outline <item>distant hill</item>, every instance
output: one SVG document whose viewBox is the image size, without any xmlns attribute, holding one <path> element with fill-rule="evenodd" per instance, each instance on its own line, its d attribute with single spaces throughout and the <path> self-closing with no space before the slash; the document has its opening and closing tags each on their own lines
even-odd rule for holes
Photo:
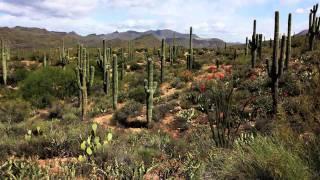
<svg viewBox="0 0 320 180">
<path fill-rule="evenodd" d="M 295 35 L 297 36 L 303 36 L 307 35 L 308 31 L 309 30 L 304 30 L 299 33 Z"/>
<path fill-rule="evenodd" d="M 99 35 L 95 34 L 91 34 L 86 36 L 82 36 L 74 32 L 61 32 L 49 31 L 45 29 L 36 28 L 32 28 L 20 27 L 18 26 L 13 28 L 4 27 L 0 27 L 0 37 L 9 41 L 12 48 L 26 48 L 30 49 L 35 48 L 55 48 L 61 46 L 62 40 L 64 39 L 66 47 L 74 47 L 78 43 L 82 43 L 89 47 L 102 47 L 102 39 L 107 39 L 107 46 L 118 47 L 127 47 L 128 43 L 128 40 L 132 40 L 134 44 L 137 48 L 150 47 L 159 47 L 161 43 L 161 39 L 165 38 L 167 43 L 171 43 L 175 34 L 176 40 L 176 44 L 182 46 L 188 47 L 189 39 L 189 34 L 184 34 L 180 33 L 170 30 L 158 30 L 154 31 L 152 30 L 144 32 L 129 31 L 125 32 L 116 32 L 108 34 L 101 34 Z M 217 46 L 224 46 L 224 41 L 215 38 L 211 39 L 200 39 L 197 35 L 193 35 L 194 48 L 202 48 L 204 47 L 213 48 Z"/>
</svg>

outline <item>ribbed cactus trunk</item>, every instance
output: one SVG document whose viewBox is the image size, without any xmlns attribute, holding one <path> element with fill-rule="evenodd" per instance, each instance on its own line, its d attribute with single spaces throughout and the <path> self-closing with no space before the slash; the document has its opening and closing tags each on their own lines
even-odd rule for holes
<svg viewBox="0 0 320 180">
<path fill-rule="evenodd" d="M 264 35 L 260 34 L 258 36 L 258 54 L 260 61 L 262 58 L 262 48 L 263 36 Z"/>
<path fill-rule="evenodd" d="M 164 68 L 165 64 L 165 41 L 166 40 L 162 39 L 161 47 L 161 51 L 160 64 L 161 65 L 160 70 L 160 82 L 163 83 L 164 81 L 164 75 L 165 71 L 164 73 L 165 66 Z"/>
<path fill-rule="evenodd" d="M 314 5 L 310 12 L 309 17 L 309 29 L 308 33 L 309 39 L 309 49 L 310 51 L 314 50 L 314 43 L 316 35 L 319 34 L 319 30 L 320 24 L 319 19 L 320 18 L 316 17 L 318 9 L 318 4 Z"/>
<path fill-rule="evenodd" d="M 291 58 L 291 41 L 292 43 L 291 35 L 291 31 L 292 23 L 291 25 L 292 19 L 292 17 L 291 12 L 288 16 L 288 28 L 287 37 L 286 52 L 285 66 L 285 70 L 287 70 L 289 65 L 289 62 Z"/>
<path fill-rule="evenodd" d="M 111 53 L 111 49 L 106 47 L 106 42 L 107 41 L 103 40 L 103 43 L 102 54 L 100 49 L 98 49 L 98 57 L 97 64 L 101 71 L 102 71 L 103 75 L 103 90 L 105 94 L 108 94 L 109 90 L 110 68 L 109 62 L 111 58 L 110 57 Z"/>
<path fill-rule="evenodd" d="M 192 27 L 190 27 L 189 44 L 189 66 L 188 66 L 190 71 L 191 69 L 192 71 L 193 65 L 193 59 L 194 61 L 193 52 L 193 47 L 192 32 L 193 34 L 192 29 Z"/>
<path fill-rule="evenodd" d="M 173 63 L 176 62 L 177 58 L 177 49 L 175 41 L 176 41 L 175 33 L 174 32 L 173 39 L 172 54 L 173 58 L 172 56 L 173 60 Z"/>
<path fill-rule="evenodd" d="M 248 52 L 248 37 L 246 37 L 246 41 L 245 52 L 245 56 L 247 56 Z"/>
<path fill-rule="evenodd" d="M 46 68 L 47 66 L 47 58 L 46 54 L 44 54 L 43 61 L 43 67 Z"/>
<path fill-rule="evenodd" d="M 113 65 L 112 76 L 112 84 L 113 86 L 112 85 L 113 101 L 113 109 L 115 110 L 117 109 L 118 99 L 118 64 L 117 57 L 115 54 L 113 57 L 113 62 L 112 67 Z"/>
<path fill-rule="evenodd" d="M 5 44 L 5 41 L 1 39 L 1 51 L 2 67 L 2 75 L 3 83 L 6 87 L 7 83 L 7 64 L 8 56 L 8 52 L 7 48 Z"/>
<path fill-rule="evenodd" d="M 120 81 L 121 79 L 122 81 L 125 75 L 126 69 L 126 60 L 124 54 L 123 48 L 121 48 L 120 52 L 121 62 L 122 60 L 121 65 Z"/>
<path fill-rule="evenodd" d="M 273 52 L 271 69 L 268 61 L 268 59 L 266 63 L 267 65 L 267 69 L 268 75 L 271 79 L 271 88 L 273 103 L 273 112 L 275 115 L 278 111 L 278 86 L 279 80 L 282 75 L 283 71 L 284 52 L 285 46 L 285 36 L 282 36 L 281 45 L 280 55 L 280 59 L 278 61 L 279 51 L 279 13 L 277 10 L 275 13 L 275 24 L 274 35 Z"/>
<path fill-rule="evenodd" d="M 89 88 L 93 85 L 94 75 L 94 68 L 92 65 L 90 68 L 89 60 L 87 56 L 88 55 L 86 50 L 82 45 L 78 45 L 78 58 L 76 70 L 78 89 L 79 87 L 79 102 L 81 110 L 81 114 L 82 120 L 86 120 L 87 114 L 88 94 L 88 86 Z"/>
<path fill-rule="evenodd" d="M 154 93 L 157 87 L 157 82 L 154 82 L 153 79 L 153 62 L 152 58 L 148 58 L 147 61 L 147 69 L 148 79 L 145 79 L 144 81 L 144 85 L 146 96 L 147 111 L 146 112 L 147 119 L 147 123 L 150 123 L 152 120 L 153 103 L 153 99 Z"/>
<path fill-rule="evenodd" d="M 253 28 L 253 32 L 252 39 L 250 42 L 251 54 L 251 68 L 255 68 L 257 54 L 258 42 L 258 38 L 256 32 L 256 20 L 254 20 Z"/>
</svg>

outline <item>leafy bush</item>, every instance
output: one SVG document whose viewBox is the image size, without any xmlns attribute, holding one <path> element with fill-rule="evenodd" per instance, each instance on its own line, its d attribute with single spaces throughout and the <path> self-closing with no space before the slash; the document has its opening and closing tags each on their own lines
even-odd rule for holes
<svg viewBox="0 0 320 180">
<path fill-rule="evenodd" d="M 63 98 L 72 96 L 79 92 L 76 86 L 75 78 L 75 74 L 72 70 L 68 69 L 63 70 L 59 68 L 55 68 L 49 67 L 50 68 L 41 69 L 36 71 L 32 73 L 23 81 L 21 89 L 22 94 L 25 99 L 29 100 L 33 104 L 38 107 L 45 107 L 48 105 L 52 104 L 53 100 L 57 98 L 63 99 Z"/>
<path fill-rule="evenodd" d="M 141 110 L 143 106 L 141 103 L 134 101 L 129 101 L 124 107 L 116 111 L 113 116 L 113 120 L 120 123 L 120 124 L 125 125 L 130 125 L 129 121 L 128 123 L 129 116 L 135 116 L 139 115 Z"/>
<path fill-rule="evenodd" d="M 130 70 L 132 71 L 136 71 L 141 70 L 144 68 L 142 66 L 136 63 L 134 63 L 130 65 Z"/>
<path fill-rule="evenodd" d="M 17 100 L 8 100 L 4 102 L 0 102 L 0 122 L 12 122 L 17 123 L 21 122 L 26 119 L 30 115 L 31 111 L 31 105 L 27 102 L 23 100 L 19 99 L 15 99 Z"/>
<path fill-rule="evenodd" d="M 129 96 L 128 96 L 129 98 L 141 103 L 145 103 L 146 99 L 146 94 L 143 86 L 139 86 L 135 88 L 133 88 L 133 89 L 129 91 Z"/>
</svg>

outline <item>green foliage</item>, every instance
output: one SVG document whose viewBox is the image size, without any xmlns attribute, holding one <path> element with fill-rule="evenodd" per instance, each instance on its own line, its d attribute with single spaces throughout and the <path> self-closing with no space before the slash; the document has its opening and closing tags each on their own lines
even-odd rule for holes
<svg viewBox="0 0 320 180">
<path fill-rule="evenodd" d="M 129 116 L 134 116 L 132 117 L 139 115 L 141 110 L 142 110 L 143 105 L 142 104 L 135 101 L 128 101 L 124 107 L 116 111 L 113 116 L 113 120 L 120 123 L 120 124 L 127 125 L 129 124 L 128 120 Z"/>
<path fill-rule="evenodd" d="M 61 99 L 72 96 L 76 94 L 77 90 L 76 84 L 74 80 L 75 76 L 73 71 L 68 69 L 64 70 L 57 68 L 49 67 L 44 69 L 40 69 L 36 71 L 31 73 L 22 83 L 21 91 L 23 98 L 28 100 L 34 105 L 38 107 L 45 107 L 51 104 L 57 98 Z"/>
<path fill-rule="evenodd" d="M 99 137 L 97 134 L 97 124 L 92 124 L 91 129 L 91 133 L 87 138 L 83 140 L 80 146 L 81 149 L 84 153 L 78 157 L 78 160 L 82 162 L 87 160 L 88 158 L 92 157 L 99 151 L 103 151 L 104 147 L 108 145 L 111 142 L 112 138 L 112 133 L 108 132 L 104 138 Z M 91 160 L 95 160 L 92 158 L 91 158 Z"/>
<path fill-rule="evenodd" d="M 3 102 L 0 102 L 0 122 L 14 123 L 18 123 L 23 121 L 27 119 L 29 116 L 31 112 L 31 105 L 27 102 L 21 99 L 17 99 L 13 100 L 7 100 Z"/>
<path fill-rule="evenodd" d="M 226 177 L 231 177 L 239 179 L 300 179 L 310 179 L 310 173 L 307 167 L 300 157 L 296 153 L 289 150 L 280 142 L 282 141 L 272 137 L 267 137 L 257 136 L 252 142 L 247 145 L 241 145 L 237 146 L 234 152 L 230 158 L 225 162 L 225 166 L 223 172 Z"/>
<path fill-rule="evenodd" d="M 134 88 L 129 91 L 128 96 L 129 98 L 141 103 L 145 103 L 146 101 L 146 96 L 145 91 L 143 86 L 139 86 L 135 88 Z"/>
</svg>

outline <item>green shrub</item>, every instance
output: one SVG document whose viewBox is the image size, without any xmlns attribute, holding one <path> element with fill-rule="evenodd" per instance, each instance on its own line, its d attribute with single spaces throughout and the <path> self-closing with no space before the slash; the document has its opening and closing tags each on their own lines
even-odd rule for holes
<svg viewBox="0 0 320 180">
<path fill-rule="evenodd" d="M 283 143 L 279 139 L 272 137 L 267 137 L 257 136 L 252 142 L 247 145 L 242 144 L 242 145 L 237 146 L 234 152 L 231 157 L 226 160 L 224 169 L 222 174 L 226 177 L 231 177 L 237 179 L 295 179 L 300 180 L 305 179 L 309 179 L 310 173 L 307 167 L 299 156 L 295 153 L 287 149 Z"/>
<path fill-rule="evenodd" d="M 139 86 L 135 88 L 133 88 L 133 89 L 129 91 L 129 95 L 128 96 L 129 98 L 141 103 L 145 103 L 146 99 L 146 95 L 145 90 L 143 86 Z"/>
<path fill-rule="evenodd" d="M 122 108 L 116 111 L 113 116 L 113 121 L 119 122 L 121 124 L 125 125 L 129 125 L 130 123 L 128 121 L 129 116 L 134 116 L 132 117 L 139 115 L 141 110 L 142 110 L 143 105 L 141 103 L 134 101 L 128 101 L 125 106 Z"/>
<path fill-rule="evenodd" d="M 144 68 L 142 66 L 136 63 L 134 63 L 130 65 L 130 70 L 132 71 L 136 71 L 141 70 Z"/>
<path fill-rule="evenodd" d="M 0 122 L 11 122 L 18 123 L 25 120 L 27 118 L 28 118 L 31 112 L 31 105 L 27 102 L 23 100 L 19 99 L 15 99 L 17 100 L 8 100 L 4 102 L 0 102 Z"/>
<path fill-rule="evenodd" d="M 78 89 L 76 86 L 75 77 L 75 73 L 71 69 L 67 69 L 63 70 L 59 68 L 54 68 L 50 67 L 50 68 L 41 69 L 34 72 L 29 75 L 22 83 L 21 91 L 24 98 L 28 100 L 33 104 L 38 107 L 45 107 L 51 104 L 56 98 L 62 99 L 66 97 L 69 97 L 78 93 Z"/>
</svg>

